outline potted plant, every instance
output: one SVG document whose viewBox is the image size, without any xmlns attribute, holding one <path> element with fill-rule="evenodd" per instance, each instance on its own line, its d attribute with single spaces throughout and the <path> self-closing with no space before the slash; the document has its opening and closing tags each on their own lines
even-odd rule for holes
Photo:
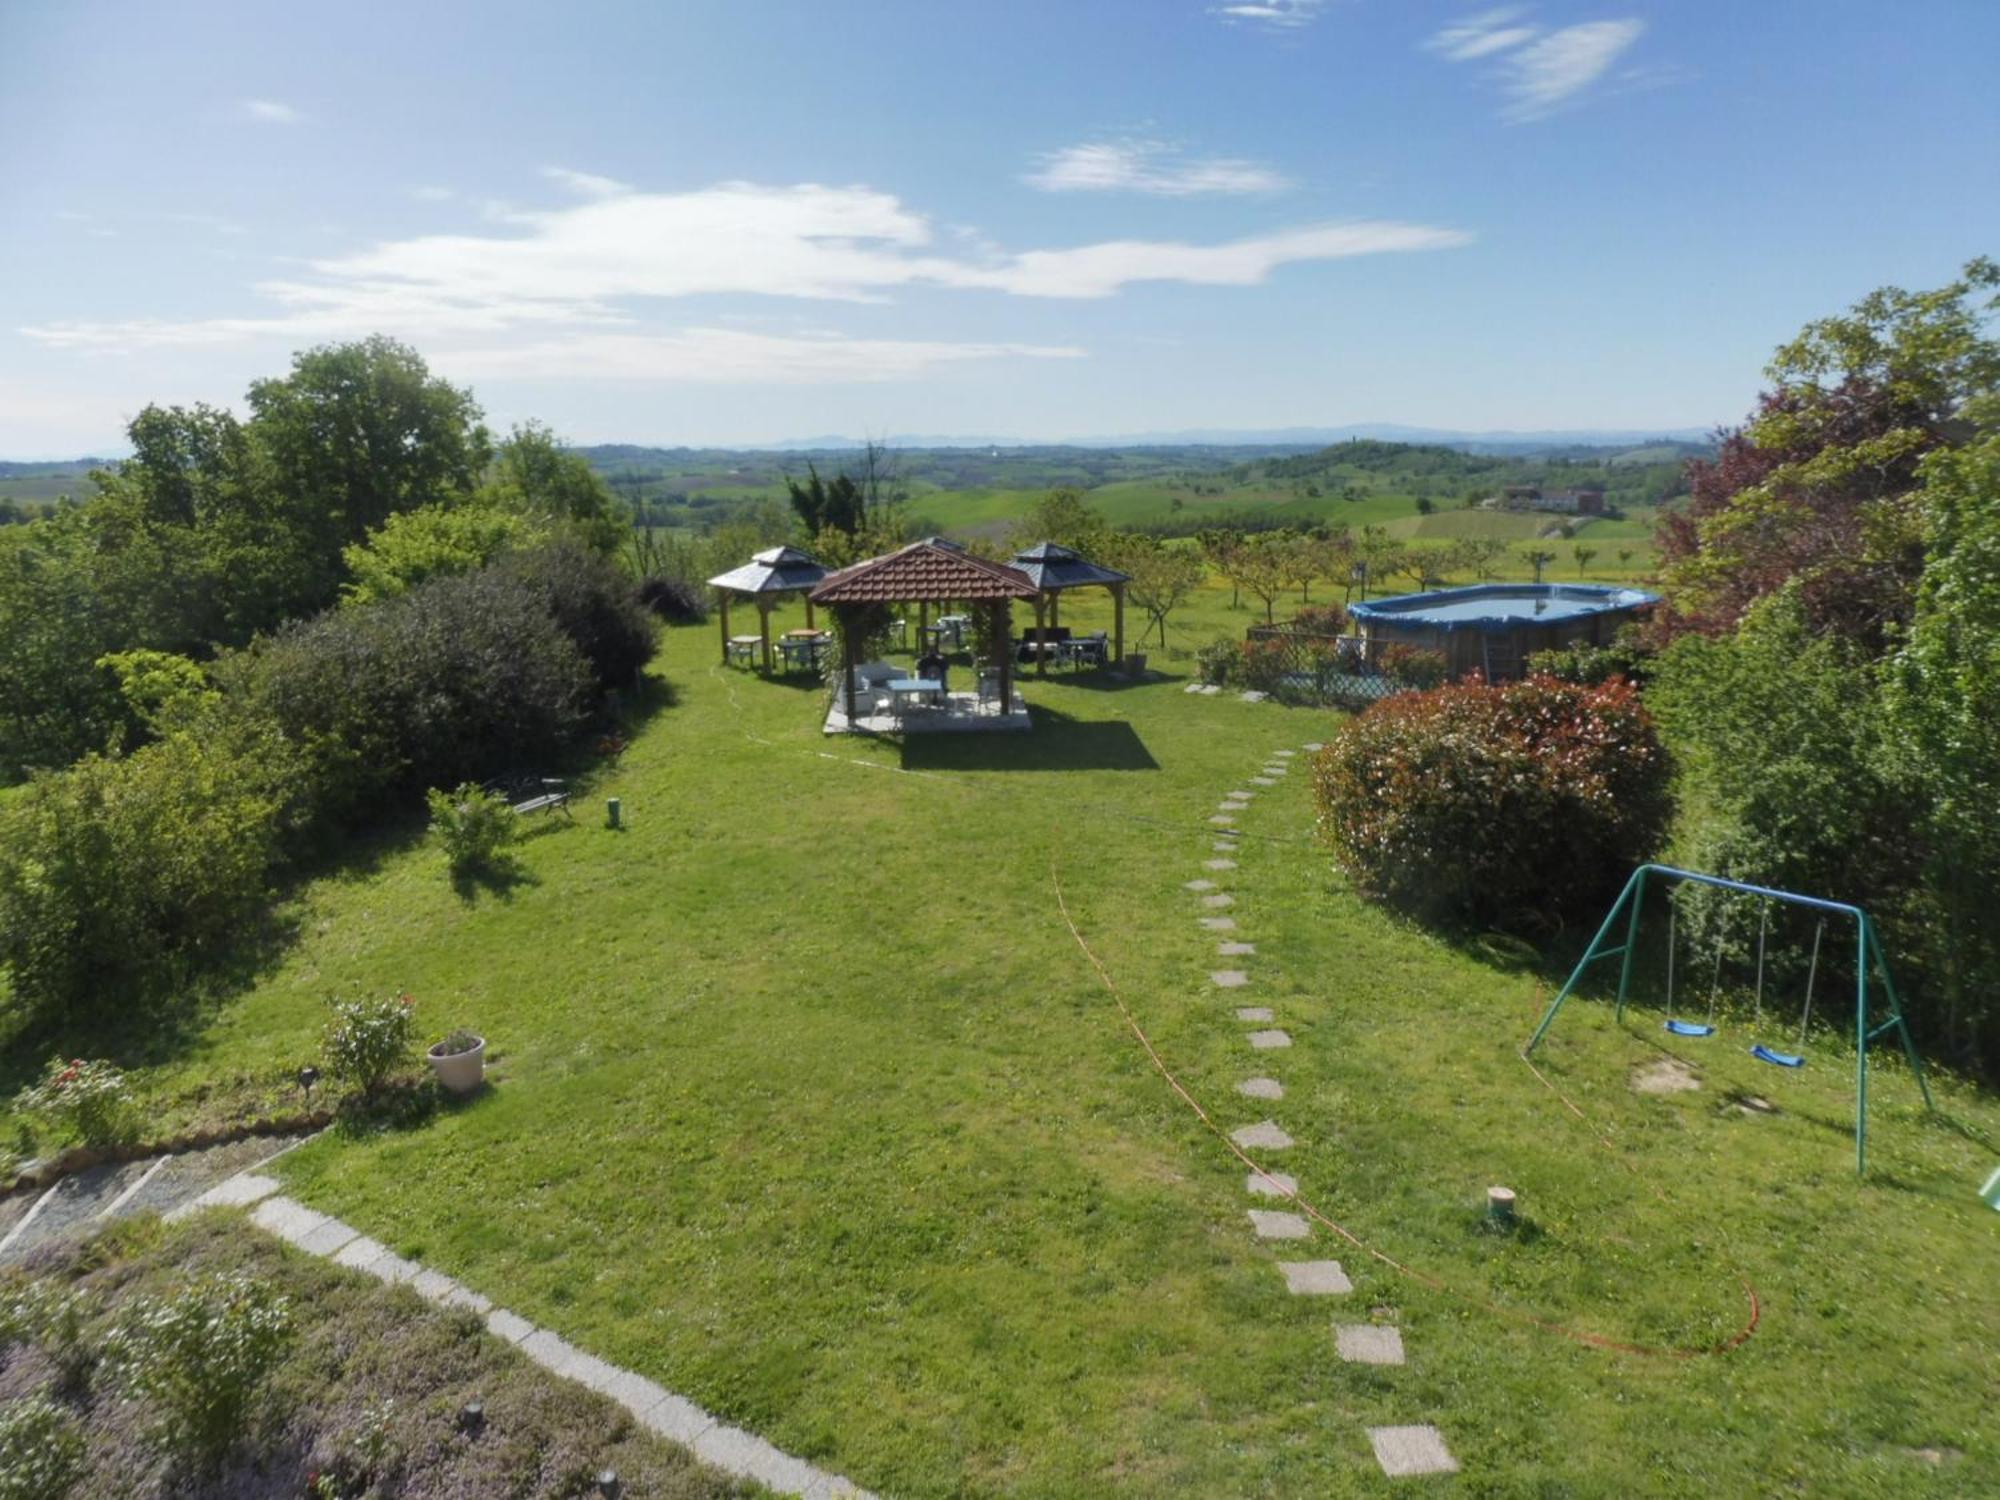
<svg viewBox="0 0 2000 1500">
<path fill-rule="evenodd" d="M 461 1027 L 453 1031 L 428 1050 L 427 1057 L 442 1087 L 453 1094 L 468 1094 L 480 1087 L 484 1078 L 485 1038 Z"/>
</svg>

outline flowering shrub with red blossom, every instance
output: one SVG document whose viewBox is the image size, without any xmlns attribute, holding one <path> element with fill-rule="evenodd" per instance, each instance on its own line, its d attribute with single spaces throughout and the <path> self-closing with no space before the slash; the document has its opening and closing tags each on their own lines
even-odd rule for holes
<svg viewBox="0 0 2000 1500">
<path fill-rule="evenodd" d="M 1671 811 L 1667 761 L 1651 719 L 1631 685 L 1620 678 L 1589 686 L 1544 676 L 1496 686 L 1474 681 L 1388 698 L 1347 723 L 1312 764 L 1319 830 L 1363 892 L 1429 918 L 1523 930 L 1556 925 L 1600 911 L 1635 865 L 1650 856 L 1664 836 Z"/>
<path fill-rule="evenodd" d="M 42 1080 L 19 1095 L 15 1104 L 24 1112 L 45 1118 L 72 1129 L 86 1146 L 97 1147 L 121 1143 L 137 1136 L 139 1124 L 136 1102 L 122 1071 L 105 1060 L 52 1058 Z"/>
</svg>

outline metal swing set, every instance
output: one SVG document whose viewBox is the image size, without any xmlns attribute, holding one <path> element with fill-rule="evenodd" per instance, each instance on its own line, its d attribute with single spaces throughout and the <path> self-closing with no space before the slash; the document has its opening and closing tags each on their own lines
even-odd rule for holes
<svg viewBox="0 0 2000 1500">
<path fill-rule="evenodd" d="M 1894 1029 L 1929 1110 L 1935 1109 L 1872 918 L 1858 906 L 1651 863 L 1635 870 L 1561 990 L 1550 1003 L 1522 1052 L 1529 1056 L 1547 1033 L 1564 1003 L 1592 964 L 1618 955 L 1622 958 L 1614 1019 L 1622 1021 L 1632 977 L 1647 881 L 1689 882 L 1758 898 L 1759 911 L 1753 1032 L 1761 1028 L 1767 944 L 1772 904 L 1801 907 L 1819 913 L 1812 945 L 1803 1011 L 1794 1051 L 1784 1052 L 1753 1039 L 1749 1054 L 1769 1065 L 1796 1070 L 1806 1065 L 1805 1039 L 1810 1020 L 1823 940 L 1830 920 L 1853 920 L 1855 933 L 1856 1015 L 1856 1086 L 1855 1131 L 1857 1175 L 1865 1171 L 1869 1043 Z M 1669 901 L 1666 1031 L 1683 1038 L 1700 1039 L 1716 1035 L 1715 1013 L 1723 960 L 1722 945 L 1717 944 L 1705 1020 L 1697 1022 L 1674 1015 L 1677 940 L 1675 907 Z M 1871 971 L 1885 1000 L 1885 1019 L 1871 1027 Z M 1626 919 L 1624 942 L 1606 947 L 1622 912 Z"/>
</svg>

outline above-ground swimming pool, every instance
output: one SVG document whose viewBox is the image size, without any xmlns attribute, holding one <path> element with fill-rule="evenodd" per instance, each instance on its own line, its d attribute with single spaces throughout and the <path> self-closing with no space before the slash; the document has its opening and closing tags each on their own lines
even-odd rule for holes
<svg viewBox="0 0 2000 1500">
<path fill-rule="evenodd" d="M 1607 644 L 1621 626 L 1657 604 L 1659 596 L 1641 590 L 1603 585 L 1518 584 L 1499 583 L 1399 596 L 1352 604 L 1348 610 L 1364 638 L 1372 643 L 1409 645 L 1442 652 L 1454 677 L 1479 669 L 1491 680 L 1518 676 L 1529 653 L 1581 643 Z"/>
</svg>

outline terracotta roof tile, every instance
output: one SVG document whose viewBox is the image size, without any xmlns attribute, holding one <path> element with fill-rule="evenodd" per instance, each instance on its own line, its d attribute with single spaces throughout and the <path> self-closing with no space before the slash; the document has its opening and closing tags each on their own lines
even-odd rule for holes
<svg viewBox="0 0 2000 1500">
<path fill-rule="evenodd" d="M 1038 592 L 1031 580 L 1017 568 L 980 558 L 935 538 L 913 543 L 893 553 L 855 564 L 827 576 L 809 595 L 815 604 L 974 601 L 1035 598 Z"/>
</svg>

